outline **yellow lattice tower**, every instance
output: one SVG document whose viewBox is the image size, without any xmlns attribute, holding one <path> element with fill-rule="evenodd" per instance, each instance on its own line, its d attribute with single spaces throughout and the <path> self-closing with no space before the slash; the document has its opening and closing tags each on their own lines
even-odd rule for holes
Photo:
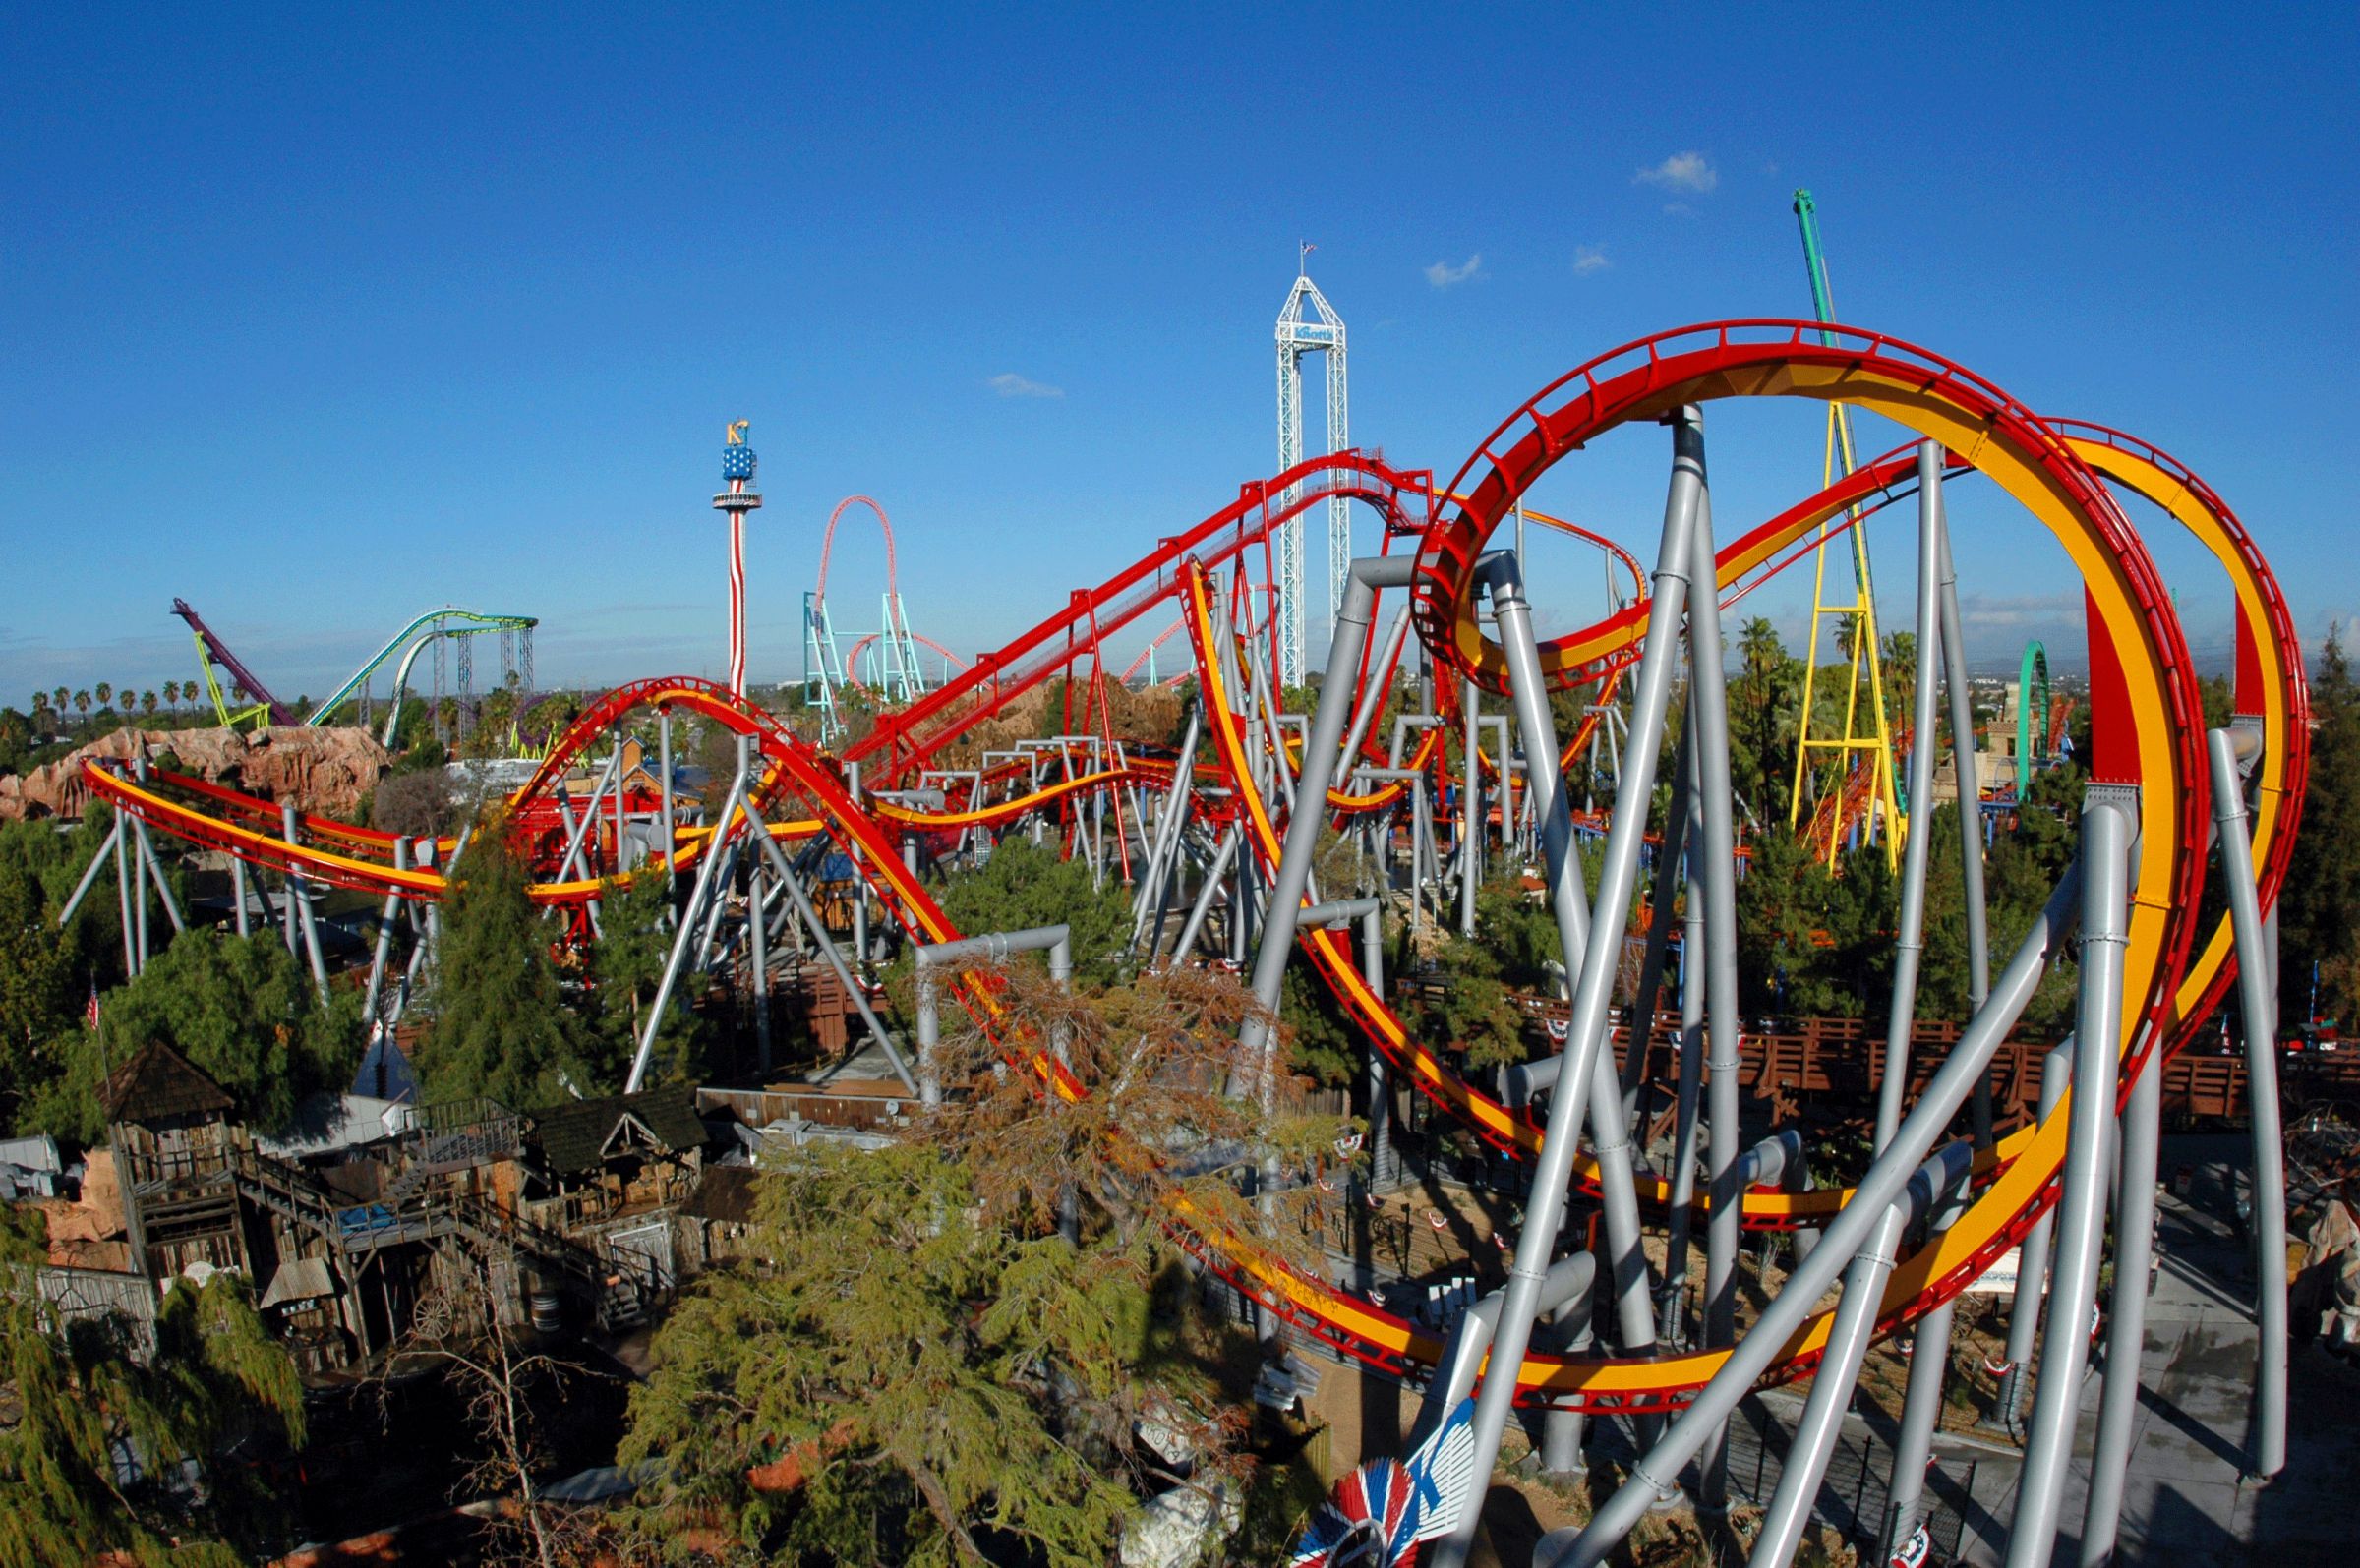
<svg viewBox="0 0 2360 1568">
<path fill-rule="evenodd" d="M 1790 809 L 1790 830 L 1799 830 L 1806 779 L 1813 773 L 1813 762 L 1832 753 L 1838 761 L 1831 794 L 1810 821 L 1814 849 L 1831 865 L 1844 839 L 1856 780 L 1866 787 L 1858 811 L 1870 842 L 1882 842 L 1889 866 L 1896 864 L 1906 825 L 1897 799 L 1892 741 L 1884 694 L 1869 558 L 1858 506 L 1821 524 L 1814 553 L 1813 599 Z M 1811 732 L 1823 620 L 1840 615 L 1848 638 L 1842 733 L 1815 737 Z M 1817 320 L 1833 322 L 1832 298 L 1809 191 L 1798 190 L 1793 203 L 1801 231 Z M 1832 401 L 1828 407 L 1822 485 L 1829 485 L 1854 471 L 1856 457 L 1847 405 Z M 1830 603 L 1826 594 L 1827 556 L 1833 534 L 1840 530 L 1851 544 L 1853 597 L 1850 603 Z"/>
</svg>

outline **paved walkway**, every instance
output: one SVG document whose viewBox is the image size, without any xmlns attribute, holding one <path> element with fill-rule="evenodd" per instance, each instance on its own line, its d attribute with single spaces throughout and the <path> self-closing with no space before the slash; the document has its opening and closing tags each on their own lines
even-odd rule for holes
<svg viewBox="0 0 2360 1568">
<path fill-rule="evenodd" d="M 2181 1166 L 2193 1167 L 2195 1181 L 2187 1201 L 2167 1194 L 2162 1203 L 2161 1271 L 2150 1303 L 2135 1443 L 2129 1464 L 2116 1561 L 2168 1568 L 2254 1563 L 2275 1568 L 2360 1561 L 2360 1371 L 2313 1344 L 2296 1350 L 2292 1361 L 2289 1463 L 2268 1486 L 2244 1480 L 2255 1342 L 2248 1249 L 2233 1220 L 2246 1152 L 2241 1137 L 2165 1138 L 2161 1164 L 2166 1183 Z M 2094 1374 L 2085 1381 L 2075 1458 L 2064 1500 L 2056 1562 L 2077 1562 L 2101 1380 Z M 1989 1508 L 1962 1560 L 1981 1564 L 2002 1562 L 2015 1499 L 2012 1485 Z"/>
</svg>

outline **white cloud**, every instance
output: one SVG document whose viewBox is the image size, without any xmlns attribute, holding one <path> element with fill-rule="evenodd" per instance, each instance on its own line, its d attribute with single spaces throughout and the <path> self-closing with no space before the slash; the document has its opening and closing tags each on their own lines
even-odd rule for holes
<svg viewBox="0 0 2360 1568">
<path fill-rule="evenodd" d="M 1439 289 L 1446 289 L 1479 276 L 1482 259 L 1479 253 L 1470 256 L 1464 263 L 1456 266 L 1441 260 L 1424 269 L 1429 283 Z"/>
<path fill-rule="evenodd" d="M 1654 185 L 1665 189 L 1705 194 L 1717 188 L 1718 175 L 1702 153 L 1690 149 L 1671 155 L 1659 164 L 1636 171 L 1633 182 Z"/>
<path fill-rule="evenodd" d="M 1005 398 L 1039 398 L 1056 399 L 1065 396 L 1063 388 L 1035 381 L 1014 373 L 1003 373 L 990 377 L 987 383 L 998 396 Z"/>
<path fill-rule="evenodd" d="M 1576 245 L 1572 266 L 1576 275 L 1590 275 L 1610 268 L 1612 263 L 1603 245 Z"/>
</svg>

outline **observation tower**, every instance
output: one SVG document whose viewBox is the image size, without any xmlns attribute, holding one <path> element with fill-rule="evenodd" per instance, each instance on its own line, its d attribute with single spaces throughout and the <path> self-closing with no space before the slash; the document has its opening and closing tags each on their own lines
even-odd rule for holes
<svg viewBox="0 0 2360 1568">
<path fill-rule="evenodd" d="M 745 514 L 762 506 L 761 495 L 750 488 L 757 466 L 756 455 L 744 437 L 750 422 L 741 419 L 727 426 L 721 472 L 727 488 L 713 498 L 713 505 L 730 518 L 730 581 L 729 688 L 734 697 L 744 698 L 745 644 L 743 532 Z"/>
<path fill-rule="evenodd" d="M 1299 248 L 1299 272 L 1276 322 L 1277 429 L 1279 468 L 1282 473 L 1304 460 L 1302 359 L 1313 353 L 1325 355 L 1327 378 L 1326 452 L 1334 453 L 1349 445 L 1345 324 L 1307 275 L 1307 257 L 1314 246 L 1305 241 Z M 1289 518 L 1278 533 L 1280 683 L 1299 687 L 1307 668 L 1304 517 Z M 1328 565 L 1320 623 L 1330 624 L 1342 601 L 1351 557 L 1349 502 L 1338 496 L 1328 502 Z M 1300 487 L 1289 487 L 1284 499 L 1291 504 Z"/>
</svg>

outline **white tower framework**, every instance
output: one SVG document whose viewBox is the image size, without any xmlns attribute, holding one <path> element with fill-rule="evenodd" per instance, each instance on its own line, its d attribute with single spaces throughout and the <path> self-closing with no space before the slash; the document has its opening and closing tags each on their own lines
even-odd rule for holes
<svg viewBox="0 0 2360 1568">
<path fill-rule="evenodd" d="M 1306 274 L 1309 244 L 1299 248 L 1299 274 L 1276 320 L 1278 456 L 1281 472 L 1304 460 L 1301 359 L 1310 354 L 1325 354 L 1327 370 L 1327 453 L 1344 450 L 1349 444 L 1345 324 Z M 1285 686 L 1303 684 L 1307 662 L 1303 516 L 1284 523 L 1278 535 L 1280 679 Z M 1349 502 L 1339 497 L 1329 500 L 1325 623 L 1331 626 L 1342 600 L 1351 557 Z M 1296 498 L 1300 486 L 1285 493 L 1288 504 Z"/>
</svg>

